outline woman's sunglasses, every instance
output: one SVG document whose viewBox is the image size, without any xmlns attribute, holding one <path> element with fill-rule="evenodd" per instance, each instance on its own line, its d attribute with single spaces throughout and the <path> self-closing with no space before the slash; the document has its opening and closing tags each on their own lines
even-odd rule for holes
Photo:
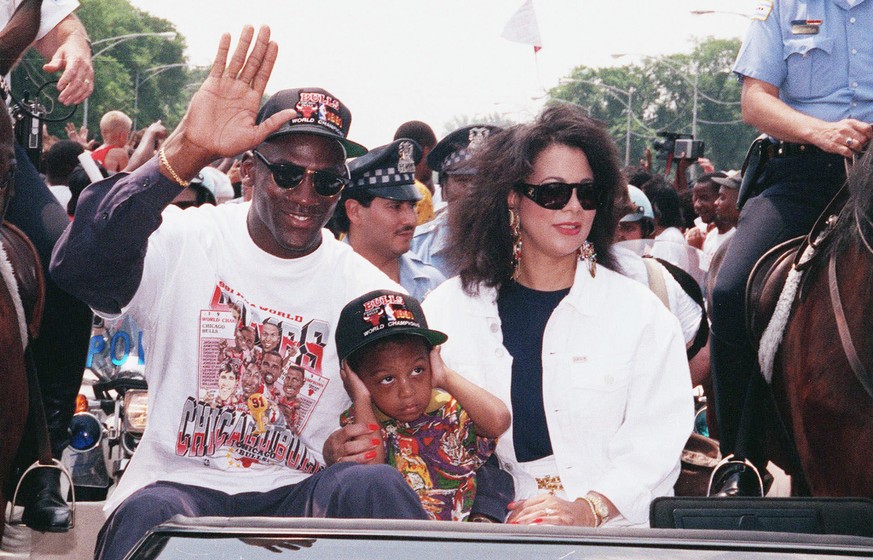
<svg viewBox="0 0 873 560">
<path fill-rule="evenodd" d="M 543 208 L 554 210 L 559 210 L 564 208 L 570 200 L 574 188 L 581 207 L 586 210 L 595 210 L 600 202 L 602 197 L 593 180 L 588 180 L 572 184 L 556 182 L 536 185 L 521 182 L 516 185 L 522 194 Z"/>
<path fill-rule="evenodd" d="M 254 154 L 264 163 L 271 172 L 275 182 L 281 189 L 291 189 L 299 186 L 307 175 L 312 175 L 315 190 L 317 194 L 326 197 L 332 197 L 337 195 L 352 182 L 348 175 L 348 168 L 346 168 L 346 176 L 339 175 L 325 170 L 315 171 L 290 163 L 274 164 L 256 150 L 252 150 Z"/>
</svg>

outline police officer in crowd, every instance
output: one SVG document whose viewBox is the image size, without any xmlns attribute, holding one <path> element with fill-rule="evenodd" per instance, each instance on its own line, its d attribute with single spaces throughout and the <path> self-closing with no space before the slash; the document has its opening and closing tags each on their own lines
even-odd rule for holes
<svg viewBox="0 0 873 560">
<path fill-rule="evenodd" d="M 334 218 L 337 229 L 346 234 L 345 240 L 353 249 L 402 286 L 417 299 L 421 300 L 434 288 L 445 280 L 444 275 L 434 267 L 425 263 L 415 254 L 410 251 L 410 244 L 417 224 L 416 203 L 422 198 L 415 184 L 415 171 L 422 154 L 420 146 L 412 139 L 399 139 L 389 144 L 372 150 L 367 154 L 352 161 L 349 165 L 352 183 L 343 193 Z"/>
<path fill-rule="evenodd" d="M 22 230 L 33 243 L 39 255 L 46 285 L 44 309 L 37 336 L 31 343 L 33 363 L 38 377 L 53 458 L 59 459 L 69 442 L 69 424 L 74 412 L 75 400 L 81 384 L 90 335 L 91 313 L 87 306 L 58 287 L 47 273 L 51 253 L 56 241 L 69 221 L 67 212 L 48 188 L 34 165 L 28 150 L 16 143 L 15 158 L 14 193 L 4 218 Z M 47 72 L 62 72 L 55 87 L 59 92 L 56 100 L 65 105 L 76 105 L 89 97 L 93 90 L 93 71 L 90 42 L 87 31 L 74 13 L 79 4 L 77 0 L 56 0 L 49 2 L 3 1 L 0 10 L 0 74 L 7 74 L 22 51 L 31 45 L 48 61 L 42 68 Z M 32 471 L 23 482 L 20 502 L 25 506 L 21 521 L 29 527 L 40 531 L 65 532 L 72 526 L 72 512 L 61 491 L 60 470 L 43 468 Z M 19 473 L 37 458 L 33 438 L 27 438 L 18 453 Z M 9 84 L 6 76 L 1 76 L 6 104 L 11 107 L 15 100 L 5 92 Z"/>
<path fill-rule="evenodd" d="M 448 205 L 439 211 L 433 220 L 419 227 L 416 231 L 412 243 L 412 250 L 426 263 L 434 266 L 447 277 L 452 276 L 452 271 L 446 257 L 448 241 L 448 215 L 454 202 L 460 198 L 476 170 L 470 163 L 473 154 L 482 145 L 489 135 L 500 128 L 489 125 L 471 125 L 454 131 L 440 141 L 427 156 L 428 166 L 438 173 L 442 200 Z"/>
<path fill-rule="evenodd" d="M 873 42 L 869 41 L 873 22 L 873 0 L 772 0 L 759 3 L 733 70 L 742 82 L 742 111 L 744 120 L 769 136 L 761 152 L 762 160 L 753 176 L 747 171 L 754 196 L 743 205 L 735 236 L 723 261 L 712 296 L 712 366 L 722 453 L 751 460 L 760 470 L 764 465 L 761 422 L 766 392 L 754 352 L 749 342 L 744 321 L 744 290 L 749 273 L 757 259 L 778 242 L 806 233 L 845 180 L 845 164 L 864 150 L 873 136 Z M 754 474 L 748 467 L 736 464 L 720 473 L 715 485 L 723 495 L 747 495 L 759 492 Z M 739 430 L 744 407 L 747 411 L 748 429 Z"/>
</svg>

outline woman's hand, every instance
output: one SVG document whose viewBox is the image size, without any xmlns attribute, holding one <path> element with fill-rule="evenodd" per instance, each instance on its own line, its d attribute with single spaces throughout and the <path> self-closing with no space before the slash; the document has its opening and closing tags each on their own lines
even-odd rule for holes
<svg viewBox="0 0 873 560">
<path fill-rule="evenodd" d="M 375 423 L 355 423 L 343 427 L 332 434 L 327 438 L 323 447 L 323 455 L 327 464 L 331 465 L 338 462 L 355 462 L 365 464 L 384 463 L 384 449 L 381 438 L 381 427 Z"/>
<path fill-rule="evenodd" d="M 596 521 L 590 507 L 583 500 L 567 501 L 550 494 L 542 494 L 526 500 L 512 502 L 507 506 L 511 513 L 506 523 L 513 524 L 533 524 L 566 525 L 595 527 Z"/>
</svg>

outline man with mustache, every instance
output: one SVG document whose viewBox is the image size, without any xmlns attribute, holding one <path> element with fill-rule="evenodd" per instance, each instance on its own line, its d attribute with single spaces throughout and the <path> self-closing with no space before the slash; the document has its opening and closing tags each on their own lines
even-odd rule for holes
<svg viewBox="0 0 873 560">
<path fill-rule="evenodd" d="M 417 222 L 416 203 L 422 198 L 415 185 L 415 170 L 422 153 L 420 146 L 412 139 L 400 139 L 374 150 L 350 163 L 352 185 L 344 191 L 335 216 L 337 227 L 347 235 L 345 239 L 357 253 L 363 256 L 392 279 L 402 285 L 411 295 L 420 300 L 446 279 L 434 266 L 423 263 L 419 257 L 409 250 Z"/>
</svg>

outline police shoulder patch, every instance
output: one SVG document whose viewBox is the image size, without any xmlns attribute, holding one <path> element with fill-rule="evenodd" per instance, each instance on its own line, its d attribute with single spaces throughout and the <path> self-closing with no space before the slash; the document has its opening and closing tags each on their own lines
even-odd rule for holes
<svg viewBox="0 0 873 560">
<path fill-rule="evenodd" d="M 773 0 L 762 0 L 757 3 L 752 16 L 751 19 L 755 20 L 764 21 L 768 18 L 772 10 L 773 6 Z"/>
</svg>

